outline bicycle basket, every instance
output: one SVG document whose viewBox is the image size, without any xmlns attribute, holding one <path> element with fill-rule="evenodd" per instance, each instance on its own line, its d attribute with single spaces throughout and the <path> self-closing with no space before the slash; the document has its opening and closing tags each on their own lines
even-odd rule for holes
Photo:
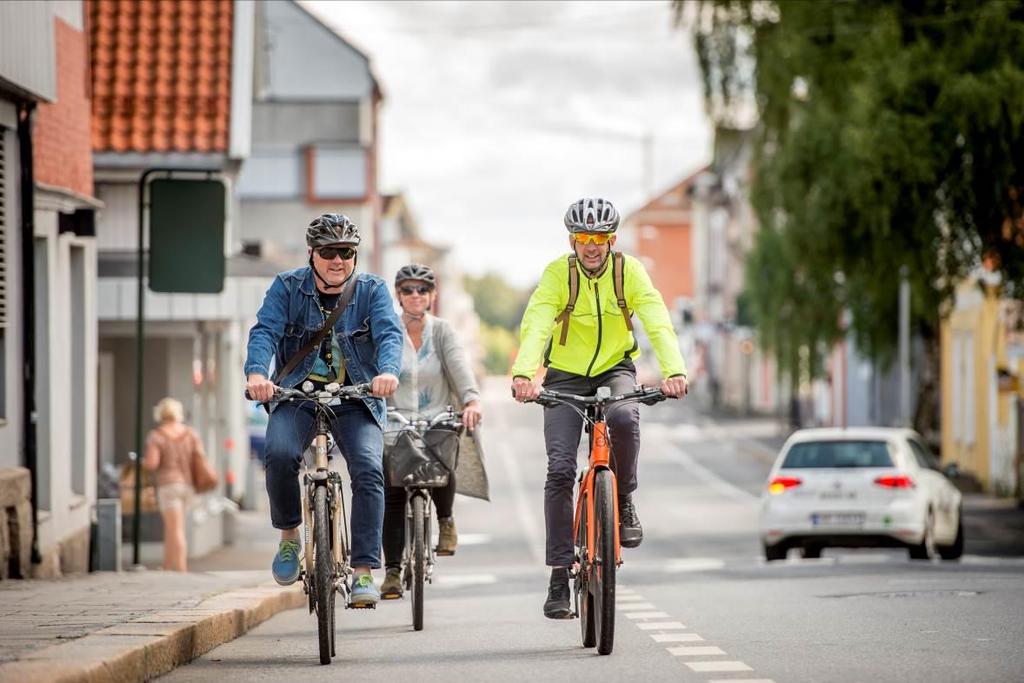
<svg viewBox="0 0 1024 683">
<path fill-rule="evenodd" d="M 422 436 L 415 432 L 404 430 L 398 435 L 394 444 L 385 451 L 385 475 L 389 486 L 408 487 L 441 487 L 447 485 L 449 478 L 449 469 L 431 455 L 431 450 L 426 445 Z"/>
</svg>

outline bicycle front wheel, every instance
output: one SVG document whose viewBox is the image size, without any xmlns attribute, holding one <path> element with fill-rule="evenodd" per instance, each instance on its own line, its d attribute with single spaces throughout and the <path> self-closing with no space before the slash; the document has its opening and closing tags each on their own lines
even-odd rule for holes
<svg viewBox="0 0 1024 683">
<path fill-rule="evenodd" d="M 334 589 L 334 569 L 330 543 L 330 522 L 328 514 L 327 493 L 327 486 L 316 486 L 314 494 L 313 507 L 315 573 L 313 584 L 316 595 L 315 605 L 317 614 L 320 664 L 325 665 L 331 662 L 334 625 L 335 594 Z"/>
<path fill-rule="evenodd" d="M 575 545 L 576 545 L 578 566 L 574 583 L 574 592 L 577 615 L 580 620 L 581 633 L 583 646 L 588 648 L 596 646 L 594 601 L 590 591 L 591 559 L 587 546 L 587 528 L 589 523 L 588 502 L 586 498 L 586 494 L 581 486 L 580 494 L 583 498 L 580 508 L 581 512 Z"/>
<path fill-rule="evenodd" d="M 425 517 L 425 501 L 422 495 L 413 495 L 410 503 L 412 507 L 412 550 L 411 554 L 412 572 L 412 602 L 413 624 L 414 630 L 419 631 L 423 629 L 424 591 L 426 560 Z"/>
<path fill-rule="evenodd" d="M 615 541 L 615 502 L 613 475 L 610 470 L 601 470 L 596 473 L 594 485 L 594 515 L 595 539 L 591 586 L 598 653 L 604 655 L 610 654 L 613 648 L 615 621 L 616 552 Z"/>
</svg>

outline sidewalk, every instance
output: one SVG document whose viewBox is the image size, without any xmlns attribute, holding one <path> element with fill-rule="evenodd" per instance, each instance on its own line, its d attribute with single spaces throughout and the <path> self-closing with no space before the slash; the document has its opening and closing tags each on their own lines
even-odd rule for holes
<svg viewBox="0 0 1024 683">
<path fill-rule="evenodd" d="M 163 674 L 244 633 L 279 612 L 306 605 L 300 584 L 281 589 L 269 577 L 269 562 L 277 543 L 264 512 L 242 513 L 236 544 L 189 563 L 192 572 L 184 574 L 151 570 L 119 573 L 101 572 L 53 580 L 6 581 L 0 583 L 0 683 L 98 681 L 146 681 Z"/>
</svg>

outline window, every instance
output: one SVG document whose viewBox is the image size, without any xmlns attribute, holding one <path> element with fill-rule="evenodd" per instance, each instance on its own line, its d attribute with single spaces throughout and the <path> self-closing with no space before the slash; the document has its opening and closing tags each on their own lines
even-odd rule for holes
<svg viewBox="0 0 1024 683">
<path fill-rule="evenodd" d="M 317 145 L 307 149 L 308 184 L 309 197 L 314 200 L 337 199 L 350 199 L 361 200 L 367 193 L 367 156 L 363 147 L 352 145 Z"/>
<path fill-rule="evenodd" d="M 251 156 L 243 163 L 238 183 L 238 195 L 244 199 L 298 198 L 302 196 L 305 180 L 301 155 L 294 148 L 285 150 L 254 150 Z"/>
<path fill-rule="evenodd" d="M 938 460 L 935 457 L 926 446 L 915 439 L 909 439 L 908 442 L 913 453 L 915 459 L 920 467 L 937 471 L 940 471 Z"/>
<path fill-rule="evenodd" d="M 883 441 L 822 441 L 799 443 L 791 447 L 782 465 L 782 469 L 823 468 L 893 467 L 892 461 L 887 443 Z"/>
</svg>

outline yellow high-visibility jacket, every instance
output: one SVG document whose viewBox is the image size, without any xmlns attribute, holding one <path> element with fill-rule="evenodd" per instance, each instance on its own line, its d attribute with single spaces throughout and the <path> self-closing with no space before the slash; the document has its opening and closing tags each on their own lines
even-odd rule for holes
<svg viewBox="0 0 1024 683">
<path fill-rule="evenodd" d="M 640 354 L 636 340 L 627 327 L 615 295 L 610 253 L 607 268 L 593 280 L 579 264 L 579 292 L 569 322 L 568 336 L 564 346 L 559 343 L 560 325 L 554 321 L 567 305 L 569 298 L 569 258 L 563 256 L 551 262 L 546 268 L 525 310 L 521 325 L 520 348 L 512 370 L 513 376 L 532 378 L 542 362 L 548 367 L 583 376 L 595 376 L 611 368 L 626 358 L 635 358 Z M 625 255 L 623 266 L 623 290 L 628 309 L 639 318 L 651 342 L 664 377 L 686 374 L 686 368 L 668 312 L 660 293 L 655 289 L 642 263 L 636 258 Z"/>
</svg>

